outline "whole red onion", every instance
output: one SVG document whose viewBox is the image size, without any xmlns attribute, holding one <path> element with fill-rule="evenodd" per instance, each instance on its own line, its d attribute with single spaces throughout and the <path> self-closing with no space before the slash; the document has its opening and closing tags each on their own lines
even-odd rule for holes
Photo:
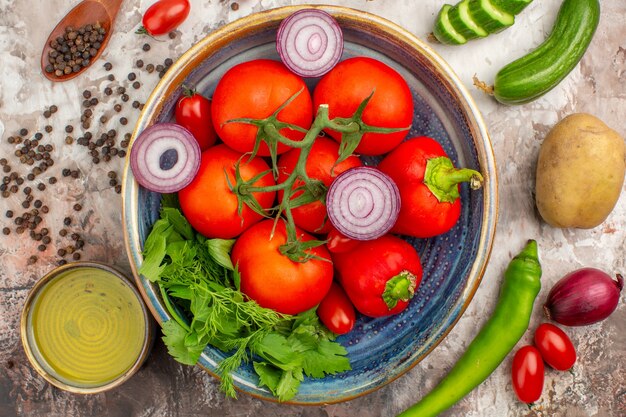
<svg viewBox="0 0 626 417">
<path fill-rule="evenodd" d="M 624 281 L 622 275 L 616 274 L 617 280 L 613 280 L 609 275 L 602 271 L 594 268 L 582 268 L 568 274 L 558 281 L 551 290 L 544 306 L 544 310 L 548 318 L 566 326 L 581 326 L 598 322 L 608 317 L 616 308 L 619 301 L 620 293 L 624 285 Z"/>
</svg>

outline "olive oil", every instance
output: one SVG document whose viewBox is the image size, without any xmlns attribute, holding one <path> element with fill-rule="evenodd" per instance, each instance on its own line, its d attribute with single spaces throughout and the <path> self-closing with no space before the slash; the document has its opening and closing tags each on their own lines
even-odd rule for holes
<svg viewBox="0 0 626 417">
<path fill-rule="evenodd" d="M 39 365 L 53 378 L 72 387 L 85 388 L 99 387 L 111 383 L 131 370 L 142 354 L 147 336 L 147 319 L 137 294 L 125 280 L 105 269 L 90 267 L 66 269 L 45 283 L 35 295 L 29 308 L 26 331 L 29 346 Z"/>
</svg>

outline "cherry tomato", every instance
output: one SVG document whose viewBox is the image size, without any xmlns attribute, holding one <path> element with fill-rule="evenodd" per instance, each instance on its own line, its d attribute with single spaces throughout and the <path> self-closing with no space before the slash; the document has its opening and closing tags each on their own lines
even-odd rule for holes
<svg viewBox="0 0 626 417">
<path fill-rule="evenodd" d="M 569 370 L 574 364 L 576 360 L 576 352 L 572 342 L 565 332 L 555 325 L 548 323 L 543 323 L 536 329 L 534 337 L 535 344 L 544 360 L 548 365 L 557 370 Z"/>
<path fill-rule="evenodd" d="M 329 117 L 351 117 L 365 98 L 374 93 L 363 113 L 362 118 L 366 124 L 378 127 L 403 128 L 411 125 L 414 106 L 411 92 L 406 82 L 399 73 L 384 63 L 368 57 L 353 57 L 345 60 L 336 65 L 333 69 L 321 78 L 314 91 L 313 97 L 314 109 L 323 104 L 329 104 Z M 375 133 L 366 133 L 356 149 L 356 153 L 367 155 L 379 155 L 389 152 L 399 144 L 407 135 L 409 129 L 389 134 Z M 335 140 L 340 140 L 341 134 L 330 130 L 328 132 Z"/>
<path fill-rule="evenodd" d="M 314 142 L 306 161 L 306 171 L 309 178 L 321 181 L 327 188 L 336 176 L 348 169 L 363 165 L 357 156 L 351 156 L 335 166 L 339 152 L 339 144 L 329 139 L 321 137 Z M 327 233 L 332 226 L 326 217 L 326 207 L 323 202 L 318 200 L 292 209 L 292 213 L 296 225 L 311 233 Z M 280 156 L 278 161 L 279 173 L 278 183 L 284 182 L 295 168 L 300 155 L 300 149 L 293 149 Z M 278 198 L 282 199 L 284 191 L 279 191 Z M 303 192 L 296 192 L 293 197 L 299 196 Z M 295 186 L 301 185 L 296 182 Z"/>
<path fill-rule="evenodd" d="M 188 0 L 159 0 L 148 8 L 144 14 L 142 20 L 142 24 L 147 33 L 153 36 L 163 35 L 169 33 L 182 24 L 189 14 L 190 10 L 190 4 Z"/>
<path fill-rule="evenodd" d="M 202 151 L 206 150 L 216 142 L 217 136 L 212 124 L 211 113 L 211 101 L 205 97 L 192 90 L 187 90 L 179 99 L 176 106 L 175 113 L 176 123 L 188 129 L 193 135 L 198 142 Z"/>
<path fill-rule="evenodd" d="M 262 119 L 271 115 L 292 96 L 299 92 L 298 96 L 278 114 L 280 121 L 300 126 L 308 130 L 312 122 L 313 116 L 311 96 L 302 78 L 289 71 L 281 62 L 264 59 L 258 59 L 238 64 L 227 71 L 219 81 L 213 94 L 212 109 L 213 124 L 219 137 L 230 147 L 242 153 L 251 152 L 254 148 L 258 128 L 250 124 L 227 122 L 237 118 L 249 118 Z M 304 133 L 285 128 L 279 132 L 284 136 L 293 140 L 303 139 Z M 257 155 L 266 156 L 271 155 L 267 146 L 262 142 Z M 292 148 L 282 144 L 278 144 L 278 154 L 283 153 Z"/>
<path fill-rule="evenodd" d="M 354 326 L 356 319 L 356 315 L 354 307 L 345 292 L 337 283 L 333 282 L 330 289 L 317 308 L 317 313 L 322 323 L 332 332 L 338 334 L 345 334 L 351 331 Z"/>
<path fill-rule="evenodd" d="M 178 193 L 180 203 L 183 213 L 193 227 L 204 236 L 211 238 L 232 238 L 237 236 L 253 224 L 261 220 L 262 216 L 250 209 L 247 205 L 243 205 L 241 217 L 238 213 L 238 197 L 231 191 L 226 178 L 227 174 L 231 184 L 235 184 L 235 171 L 234 166 L 240 159 L 242 155 L 221 144 L 212 147 L 202 153 L 201 165 L 198 173 L 192 182 Z M 267 172 L 270 168 L 262 158 L 255 158 L 250 160 L 243 158 L 240 164 L 240 172 L 243 179 L 247 180 L 263 172 Z M 260 205 L 266 209 L 272 207 L 275 197 L 275 192 L 265 192 L 263 193 L 253 193 Z M 269 186 L 276 184 L 270 172 L 256 181 L 255 186 Z"/>
<path fill-rule="evenodd" d="M 231 254 L 232 261 L 240 273 L 240 290 L 250 298 L 262 306 L 286 314 L 296 314 L 311 309 L 320 303 L 331 287 L 333 276 L 333 265 L 330 259 L 330 255 L 324 245 L 310 249 L 310 253 L 324 259 L 311 259 L 304 262 L 293 262 L 278 249 L 287 241 L 286 227 L 282 221 L 277 224 L 273 237 L 271 235 L 275 220 L 265 220 L 249 228 L 237 239 Z M 305 242 L 314 238 L 310 235 L 298 229 L 296 234 Z"/>
<path fill-rule="evenodd" d="M 512 367 L 512 381 L 514 389 L 519 399 L 525 403 L 535 403 L 540 397 L 543 389 L 544 379 L 544 362 L 538 349 L 531 345 L 526 345 L 519 349 L 514 356 Z"/>
<path fill-rule="evenodd" d="M 327 241 L 326 245 L 330 253 L 340 253 L 349 251 L 355 248 L 360 242 L 356 240 L 347 237 L 341 233 L 331 225 L 331 229 L 328 234 L 326 239 Z"/>
</svg>

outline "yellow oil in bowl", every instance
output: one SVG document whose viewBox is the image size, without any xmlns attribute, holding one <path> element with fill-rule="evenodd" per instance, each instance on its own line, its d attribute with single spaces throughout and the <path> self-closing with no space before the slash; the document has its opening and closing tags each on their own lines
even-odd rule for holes
<svg viewBox="0 0 626 417">
<path fill-rule="evenodd" d="M 81 263 L 58 268 L 39 281 L 27 299 L 22 318 L 22 339 L 27 355 L 38 372 L 56 386 L 70 391 L 84 393 L 98 392 L 119 385 L 137 370 L 145 358 L 152 341 L 152 323 L 139 294 L 129 281 L 115 270 L 105 265 L 94 263 Z"/>
</svg>

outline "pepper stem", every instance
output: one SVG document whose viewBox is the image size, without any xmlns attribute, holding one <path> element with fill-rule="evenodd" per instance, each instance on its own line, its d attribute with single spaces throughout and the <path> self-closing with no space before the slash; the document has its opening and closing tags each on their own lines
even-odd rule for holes
<svg viewBox="0 0 626 417">
<path fill-rule="evenodd" d="M 451 203 L 455 201 L 459 198 L 458 184 L 465 182 L 469 182 L 471 188 L 475 190 L 480 188 L 484 179 L 478 171 L 466 168 L 455 168 L 449 157 L 436 157 L 428 160 L 424 176 L 424 183 L 440 202 L 447 202 Z"/>
<path fill-rule="evenodd" d="M 390 310 L 394 308 L 397 305 L 398 301 L 409 301 L 414 295 L 417 284 L 417 279 L 415 275 L 409 271 L 404 270 L 388 280 L 385 286 L 385 289 L 382 295 L 384 301 Z"/>
</svg>

